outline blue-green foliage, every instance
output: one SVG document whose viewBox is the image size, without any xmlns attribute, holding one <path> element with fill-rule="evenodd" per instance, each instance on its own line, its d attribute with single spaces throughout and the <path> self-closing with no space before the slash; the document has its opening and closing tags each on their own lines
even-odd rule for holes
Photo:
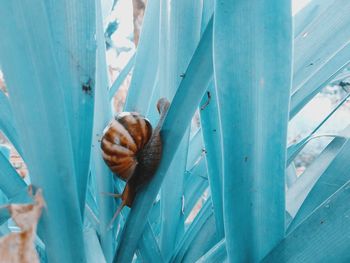
<svg viewBox="0 0 350 263">
<path fill-rule="evenodd" d="M 348 260 L 349 202 L 349 128 L 339 134 L 331 134 L 332 140 L 298 178 L 295 173 L 294 159 L 317 134 L 318 130 L 347 102 L 349 95 L 345 96 L 331 112 L 309 134 L 286 148 L 288 121 L 293 118 L 329 83 L 336 84 L 349 76 L 347 69 L 350 60 L 348 0 L 314 0 L 292 19 L 291 1 L 253 0 L 214 0 L 192 1 L 148 0 L 138 47 L 136 52 L 111 85 L 108 80 L 106 56 L 106 41 L 117 29 L 116 21 L 104 26 L 104 19 L 118 1 L 40 0 L 13 0 L 0 3 L 0 61 L 9 94 L 0 91 L 0 130 L 18 151 L 28 167 L 32 184 L 42 188 L 47 205 L 39 225 L 36 243 L 42 262 L 260 262 L 304 262 L 317 261 L 338 262 Z M 100 193 L 122 191 L 124 184 L 115 179 L 101 158 L 100 141 L 103 130 L 112 117 L 111 100 L 132 70 L 132 77 L 125 106 L 125 111 L 139 111 L 156 124 L 158 117 L 155 106 L 159 97 L 166 97 L 172 102 L 161 130 L 163 142 L 163 157 L 153 180 L 139 191 L 131 209 L 125 207 L 111 229 L 107 228 L 119 201 Z M 0 203 L 31 202 L 26 190 L 27 186 L 12 166 L 4 149 L 0 147 Z M 0 235 L 8 234 L 8 211 L 0 208 Z M 191 130 L 191 120 L 197 110 L 200 124 Z"/>
<path fill-rule="evenodd" d="M 228 256 L 230 262 L 257 262 L 283 238 L 284 232 L 284 198 L 285 184 L 284 180 L 285 162 L 285 153 L 288 118 L 289 93 L 291 81 L 292 33 L 291 7 L 289 1 L 242 1 L 233 2 L 223 1 L 216 1 L 215 9 L 214 34 L 214 60 L 215 82 L 217 88 L 222 134 L 223 176 L 223 203 L 225 232 Z M 253 19 L 242 19 L 247 16 Z"/>
</svg>

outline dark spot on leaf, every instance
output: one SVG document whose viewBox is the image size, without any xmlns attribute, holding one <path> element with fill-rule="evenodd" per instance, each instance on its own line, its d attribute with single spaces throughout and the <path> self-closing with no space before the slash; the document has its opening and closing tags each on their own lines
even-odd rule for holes
<svg viewBox="0 0 350 263">
<path fill-rule="evenodd" d="M 202 105 L 200 109 L 203 110 L 209 105 L 211 98 L 211 94 L 208 90 L 207 93 L 207 102 L 206 100 L 205 104 Z"/>
<path fill-rule="evenodd" d="M 350 82 L 342 81 L 340 81 L 338 85 L 341 87 L 345 87 L 350 86 Z"/>
<path fill-rule="evenodd" d="M 246 156 L 244 159 L 245 163 L 246 162 L 248 161 L 248 157 Z"/>
<path fill-rule="evenodd" d="M 182 78 L 185 78 L 186 74 L 184 73 L 180 74 L 181 79 Z"/>
<path fill-rule="evenodd" d="M 82 89 L 85 93 L 89 93 L 91 91 L 91 87 L 88 85 L 84 84 L 82 85 Z"/>
<path fill-rule="evenodd" d="M 92 81 L 90 78 L 88 81 L 82 84 L 82 90 L 85 94 L 90 95 L 92 94 Z"/>
</svg>

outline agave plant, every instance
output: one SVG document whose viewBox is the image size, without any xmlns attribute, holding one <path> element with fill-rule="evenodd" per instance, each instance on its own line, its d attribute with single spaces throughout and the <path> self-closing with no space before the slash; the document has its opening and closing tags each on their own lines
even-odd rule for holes
<svg viewBox="0 0 350 263">
<path fill-rule="evenodd" d="M 29 170 L 30 183 L 41 189 L 47 205 L 38 226 L 36 246 L 42 262 L 306 262 L 343 262 L 349 258 L 347 233 L 350 229 L 349 214 L 349 130 L 332 134 L 328 144 L 299 177 L 293 168 L 297 157 L 312 139 L 317 139 L 319 129 L 349 99 L 347 94 L 311 132 L 293 144 L 287 145 L 288 125 L 326 85 L 334 84 L 346 85 L 350 55 L 349 0 L 313 0 L 293 17 L 291 0 L 250 0 L 210 0 L 192 1 L 148 0 L 136 53 L 112 84 L 108 79 L 106 57 L 106 30 L 110 30 L 104 20 L 117 1 L 41 0 L 13 0 L 0 3 L 0 64 L 9 94 L 0 91 L 0 129 L 24 160 Z M 111 101 L 123 81 L 132 69 L 132 77 L 124 110 L 141 112 L 153 123 L 157 122 L 156 101 L 161 97 L 169 98 L 171 104 L 161 130 L 163 141 L 163 156 L 154 178 L 138 192 L 131 209 L 124 209 L 111 230 L 107 227 L 119 202 L 100 193 L 120 192 L 125 184 L 112 175 L 101 156 L 100 141 L 103 130 L 112 117 Z M 2 203 L 28 203 L 27 183 L 19 177 L 3 149 L 0 153 L 0 189 L 3 195 Z M 8 213 L 0 208 L 0 235 L 14 229 Z M 191 128 L 191 120 L 197 110 L 200 120 L 200 127 Z"/>
</svg>

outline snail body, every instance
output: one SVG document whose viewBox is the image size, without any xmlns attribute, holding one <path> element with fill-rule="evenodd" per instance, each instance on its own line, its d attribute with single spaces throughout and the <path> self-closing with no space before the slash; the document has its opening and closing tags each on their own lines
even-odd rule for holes
<svg viewBox="0 0 350 263">
<path fill-rule="evenodd" d="M 116 218 L 124 206 L 131 207 L 135 197 L 139 189 L 150 181 L 154 175 L 158 167 L 162 153 L 162 142 L 160 133 L 160 129 L 164 120 L 165 115 L 169 106 L 169 103 L 164 97 L 158 101 L 157 106 L 160 116 L 158 123 L 154 131 L 149 121 L 144 117 L 138 113 L 134 112 L 125 112 L 120 114 L 112 120 L 105 130 L 101 141 L 102 157 L 113 173 L 114 173 L 121 179 L 127 183 L 121 195 L 117 194 L 111 194 L 115 197 L 122 199 L 122 203 L 114 215 L 112 221 Z"/>
</svg>

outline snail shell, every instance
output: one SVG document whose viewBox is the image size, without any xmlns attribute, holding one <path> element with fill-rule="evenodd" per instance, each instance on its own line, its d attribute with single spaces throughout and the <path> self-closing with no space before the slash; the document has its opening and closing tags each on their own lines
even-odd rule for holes
<svg viewBox="0 0 350 263">
<path fill-rule="evenodd" d="M 135 112 L 123 112 L 111 121 L 104 131 L 101 143 L 102 155 L 104 160 L 111 170 L 119 176 L 123 181 L 128 181 L 133 174 L 138 163 L 137 158 L 138 155 L 151 138 L 152 132 L 152 127 L 149 121 L 141 115 Z"/>
<path fill-rule="evenodd" d="M 102 155 L 104 160 L 111 170 L 118 175 L 118 177 L 127 182 L 122 194 L 108 194 L 118 198 L 122 198 L 122 202 L 111 220 L 110 227 L 124 206 L 131 207 L 137 193 L 140 188 L 152 179 L 159 165 L 162 153 L 162 141 L 160 132 L 165 116 L 170 104 L 165 98 L 161 98 L 157 104 L 157 108 L 160 114 L 160 118 L 156 127 L 153 132 L 150 122 L 140 114 L 133 112 L 124 112 L 111 121 L 105 130 L 101 141 Z"/>
</svg>

